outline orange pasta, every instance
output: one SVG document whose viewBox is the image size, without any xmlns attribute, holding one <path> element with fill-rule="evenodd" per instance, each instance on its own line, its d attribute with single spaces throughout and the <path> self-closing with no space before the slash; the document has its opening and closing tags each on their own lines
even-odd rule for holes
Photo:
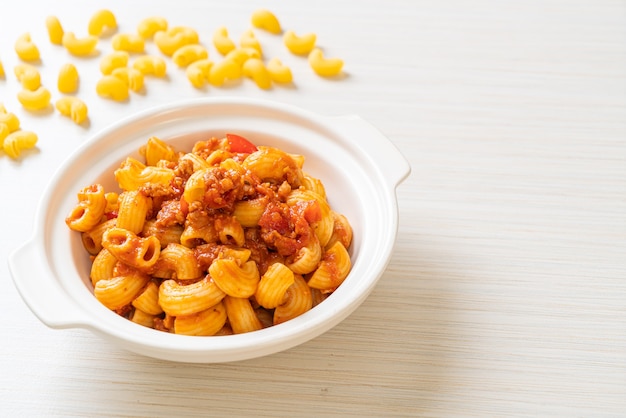
<svg viewBox="0 0 626 418">
<path fill-rule="evenodd" d="M 67 218 L 68 227 L 80 233 L 87 255 L 93 260 L 90 276 L 96 298 L 111 310 L 137 324 L 165 332 L 202 336 L 250 332 L 282 323 L 303 314 L 325 300 L 347 277 L 351 268 L 350 252 L 352 229 L 347 218 L 330 206 L 322 181 L 303 171 L 305 156 L 268 146 L 257 146 L 241 136 L 228 134 L 223 138 L 211 137 L 195 142 L 189 151 L 176 150 L 164 140 L 152 136 L 139 151 L 140 159 L 127 157 L 111 175 L 118 188 L 106 191 L 101 184 L 92 184 L 78 192 L 78 202 Z"/>
</svg>

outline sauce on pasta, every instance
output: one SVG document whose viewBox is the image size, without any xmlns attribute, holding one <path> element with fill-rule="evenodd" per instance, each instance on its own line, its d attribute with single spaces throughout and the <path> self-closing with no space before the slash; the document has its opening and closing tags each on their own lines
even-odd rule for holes
<svg viewBox="0 0 626 418">
<path fill-rule="evenodd" d="M 322 182 L 307 173 L 304 166 L 305 157 L 267 146 L 257 146 L 242 136 L 228 133 L 224 138 L 212 137 L 195 143 L 190 151 L 176 150 L 157 137 L 150 138 L 140 150 L 144 162 L 128 157 L 113 174 L 120 186 L 120 190 L 103 190 L 101 185 L 91 184 L 78 193 L 78 202 L 66 220 L 68 227 L 81 233 L 85 247 L 92 257 L 91 277 L 95 297 L 111 310 L 132 321 L 165 332 L 193 335 L 226 335 L 238 332 L 249 332 L 275 325 L 305 313 L 335 291 L 345 279 L 351 267 L 349 251 L 352 238 L 352 229 L 347 219 L 330 208 Z"/>
</svg>

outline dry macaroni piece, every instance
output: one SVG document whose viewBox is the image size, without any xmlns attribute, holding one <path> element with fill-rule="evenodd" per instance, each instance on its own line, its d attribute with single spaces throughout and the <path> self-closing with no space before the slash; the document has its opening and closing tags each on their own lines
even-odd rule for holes
<svg viewBox="0 0 626 418">
<path fill-rule="evenodd" d="M 14 72 L 18 81 L 20 81 L 24 89 L 33 91 L 39 88 L 41 84 L 40 74 L 37 68 L 29 64 L 19 64 L 14 67 Z"/>
<path fill-rule="evenodd" d="M 312 51 L 315 46 L 316 40 L 316 35 L 313 33 L 308 33 L 300 36 L 296 35 L 294 31 L 286 31 L 283 37 L 283 41 L 288 50 L 292 53 L 296 55 L 308 55 Z"/>
<path fill-rule="evenodd" d="M 56 16 L 48 16 L 46 19 L 46 26 L 50 42 L 56 45 L 62 45 L 62 41 L 64 30 L 59 20 Z"/>
<path fill-rule="evenodd" d="M 251 48 L 257 51 L 260 57 L 262 54 L 262 47 L 253 30 L 250 29 L 243 32 L 240 39 L 240 46 L 243 48 Z"/>
<path fill-rule="evenodd" d="M 4 67 L 2 63 L 2 61 L 0 61 L 0 78 L 3 78 L 5 76 L 5 72 Z"/>
<path fill-rule="evenodd" d="M 101 36 L 107 31 L 115 30 L 117 27 L 117 23 L 115 15 L 111 11 L 107 9 L 103 9 L 94 13 L 90 19 L 88 25 L 88 31 L 89 35 L 96 36 Z"/>
<path fill-rule="evenodd" d="M 161 31 L 166 31 L 168 27 L 168 22 L 164 17 L 154 16 L 143 19 L 139 24 L 137 29 L 139 34 L 142 38 L 147 39 L 153 38 L 156 32 Z"/>
<path fill-rule="evenodd" d="M 157 77 L 165 77 L 167 68 L 166 63 L 161 57 L 150 55 L 143 55 L 135 59 L 133 63 L 133 68 L 136 69 L 145 75 L 153 75 Z"/>
<path fill-rule="evenodd" d="M 121 67 L 113 70 L 112 75 L 120 79 L 127 85 L 130 90 L 135 92 L 139 92 L 143 89 L 144 83 L 144 74 L 138 70 L 134 68 L 125 67 Z"/>
<path fill-rule="evenodd" d="M 258 58 L 252 58 L 245 61 L 242 68 L 242 72 L 244 76 L 248 77 L 254 81 L 260 89 L 267 89 L 271 88 L 272 82 L 272 78 L 268 70 L 262 60 Z"/>
<path fill-rule="evenodd" d="M 226 335 L 250 332 L 282 323 L 303 314 L 324 300 L 342 284 L 351 269 L 349 249 L 352 241 L 352 229 L 346 217 L 334 211 L 328 203 L 322 182 L 304 171 L 304 157 L 268 146 L 257 146 L 239 135 L 228 134 L 223 138 L 210 137 L 196 142 L 189 151 L 177 150 L 157 137 L 151 137 L 139 151 L 142 161 L 128 156 L 113 173 L 120 189 L 107 191 L 98 183 L 79 190 L 77 203 L 66 218 L 67 227 L 80 233 L 85 248 L 92 261 L 90 276 L 95 298 L 112 311 L 138 324 L 165 332 L 189 335 Z"/>
<path fill-rule="evenodd" d="M 268 62 L 266 66 L 272 81 L 279 83 L 291 83 L 293 79 L 292 73 L 290 68 L 282 63 L 278 58 L 273 58 Z"/>
<path fill-rule="evenodd" d="M 186 67 L 190 64 L 194 62 L 199 60 L 208 58 L 208 52 L 205 47 L 199 44 L 188 44 L 190 45 L 185 45 L 176 50 L 172 56 L 172 61 L 180 67 Z"/>
<path fill-rule="evenodd" d="M 41 86 L 35 90 L 30 90 L 24 89 L 17 93 L 17 97 L 20 102 L 25 109 L 33 111 L 41 110 L 45 109 L 50 105 L 51 95 L 48 89 L 43 86 Z"/>
<path fill-rule="evenodd" d="M 270 11 L 266 9 L 259 9 L 252 14 L 251 21 L 254 27 L 265 30 L 273 34 L 280 34 L 282 31 L 280 23 L 276 16 Z"/>
<path fill-rule="evenodd" d="M 62 66 L 59 71 L 57 83 L 58 90 L 62 93 L 69 94 L 76 92 L 78 89 L 79 79 L 79 75 L 75 65 L 71 63 L 67 63 Z"/>
<path fill-rule="evenodd" d="M 204 59 L 198 60 L 190 64 L 186 69 L 186 75 L 188 79 L 193 86 L 197 88 L 202 88 L 208 81 L 210 70 L 213 64 L 213 62 L 207 58 L 208 59 Z"/>
<path fill-rule="evenodd" d="M 13 159 L 17 159 L 23 150 L 30 149 L 36 145 L 38 138 L 35 132 L 19 130 L 8 134 L 3 140 L 2 144 L 4 152 Z M 0 132 L 0 138 L 2 135 Z"/>
<path fill-rule="evenodd" d="M 209 83 L 213 85 L 218 87 L 223 85 L 227 80 L 234 80 L 239 79 L 242 75 L 242 70 L 240 65 L 234 60 L 226 58 L 210 66 L 208 79 Z"/>
<path fill-rule="evenodd" d="M 114 69 L 127 66 L 129 59 L 129 53 L 126 51 L 121 51 L 117 50 L 119 51 L 114 51 L 102 57 L 100 61 L 100 70 L 103 75 L 108 75 L 112 73 Z"/>
<path fill-rule="evenodd" d="M 215 30 L 213 36 L 213 44 L 220 54 L 225 55 L 237 47 L 235 44 L 230 38 L 226 27 L 222 26 Z"/>
<path fill-rule="evenodd" d="M 247 59 L 254 58 L 261 58 L 260 53 L 256 49 L 245 47 L 240 47 L 232 50 L 225 56 L 225 60 L 232 60 L 236 62 L 241 68 Z"/>
<path fill-rule="evenodd" d="M 25 61 L 37 61 L 40 57 L 40 53 L 38 48 L 34 42 L 33 42 L 29 33 L 25 33 L 18 38 L 15 43 L 14 48 L 19 58 Z"/>
<path fill-rule="evenodd" d="M 12 112 L 8 112 L 2 103 L 0 103 L 0 125 L 5 125 L 8 129 L 7 134 L 16 131 L 20 128 L 20 122 L 18 117 Z"/>
<path fill-rule="evenodd" d="M 96 86 L 96 93 L 102 97 L 111 99 L 117 101 L 123 101 L 127 99 L 129 95 L 129 85 L 125 83 L 123 79 L 112 75 L 106 75 L 99 79 Z"/>
<path fill-rule="evenodd" d="M 343 66 L 343 61 L 338 58 L 325 58 L 322 51 L 318 48 L 314 48 L 309 55 L 308 58 L 309 63 L 314 72 L 321 76 L 326 77 L 334 76 L 339 74 L 342 70 Z"/>
<path fill-rule="evenodd" d="M 168 56 L 172 56 L 181 46 L 192 44 L 197 44 L 199 41 L 198 33 L 192 28 L 185 26 L 177 26 L 164 30 L 157 31 L 154 35 L 154 42 L 162 53 Z"/>
<path fill-rule="evenodd" d="M 86 120 L 88 115 L 88 109 L 86 105 L 83 101 L 76 97 L 71 96 L 67 96 L 60 99 L 56 101 L 55 106 L 56 108 L 62 115 L 70 117 L 76 124 L 80 124 Z"/>
<path fill-rule="evenodd" d="M 145 44 L 144 39 L 140 35 L 124 33 L 125 34 L 118 34 L 114 35 L 111 41 L 113 49 L 117 51 L 125 51 L 131 53 L 144 53 Z"/>
<path fill-rule="evenodd" d="M 96 47 L 98 43 L 98 37 L 93 35 L 88 35 L 81 38 L 77 38 L 73 32 L 64 32 L 62 39 L 62 45 L 72 54 L 78 56 L 87 56 L 92 54 L 96 51 Z"/>
</svg>

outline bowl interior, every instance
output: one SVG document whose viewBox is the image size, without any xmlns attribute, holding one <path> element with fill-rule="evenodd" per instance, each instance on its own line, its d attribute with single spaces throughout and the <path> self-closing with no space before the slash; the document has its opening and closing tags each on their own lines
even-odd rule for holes
<svg viewBox="0 0 626 418">
<path fill-rule="evenodd" d="M 394 202 L 389 202 L 388 192 L 380 183 L 380 176 L 370 157 L 361 153 L 356 144 L 360 138 L 348 138 L 335 132 L 326 119 L 281 106 L 246 102 L 223 102 L 202 101 L 164 107 L 133 116 L 96 135 L 65 163 L 54 178 L 42 203 L 41 226 L 45 255 L 53 275 L 69 296 L 85 313 L 84 323 L 86 327 L 125 343 L 129 349 L 168 359 L 165 351 L 199 355 L 209 361 L 231 360 L 266 354 L 293 346 L 315 336 L 337 324 L 356 308 L 370 292 L 384 269 L 394 240 L 397 224 Z M 288 152 L 305 156 L 304 171 L 322 180 L 332 209 L 347 216 L 353 229 L 353 242 L 349 250 L 353 265 L 350 275 L 333 295 L 306 314 L 280 325 L 247 334 L 219 337 L 184 337 L 144 328 L 118 316 L 101 305 L 93 296 L 89 275 L 91 262 L 81 243 L 80 234 L 70 231 L 63 220 L 76 203 L 76 194 L 81 188 L 94 183 L 101 183 L 107 191 L 119 191 L 112 173 L 127 156 L 139 157 L 138 149 L 151 136 L 157 136 L 182 151 L 189 151 L 196 141 L 214 136 L 222 137 L 228 132 L 242 135 L 256 144 L 277 147 Z M 256 351 L 249 351 L 251 346 L 256 346 Z"/>
</svg>

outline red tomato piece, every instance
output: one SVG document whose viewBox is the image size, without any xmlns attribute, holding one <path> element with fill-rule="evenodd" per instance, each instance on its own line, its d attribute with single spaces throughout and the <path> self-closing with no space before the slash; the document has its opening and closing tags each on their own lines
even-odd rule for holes
<svg viewBox="0 0 626 418">
<path fill-rule="evenodd" d="M 233 134 L 227 133 L 226 136 L 230 147 L 230 151 L 236 153 L 252 153 L 258 150 L 256 146 L 251 142 L 245 138 L 241 136 Z"/>
</svg>

